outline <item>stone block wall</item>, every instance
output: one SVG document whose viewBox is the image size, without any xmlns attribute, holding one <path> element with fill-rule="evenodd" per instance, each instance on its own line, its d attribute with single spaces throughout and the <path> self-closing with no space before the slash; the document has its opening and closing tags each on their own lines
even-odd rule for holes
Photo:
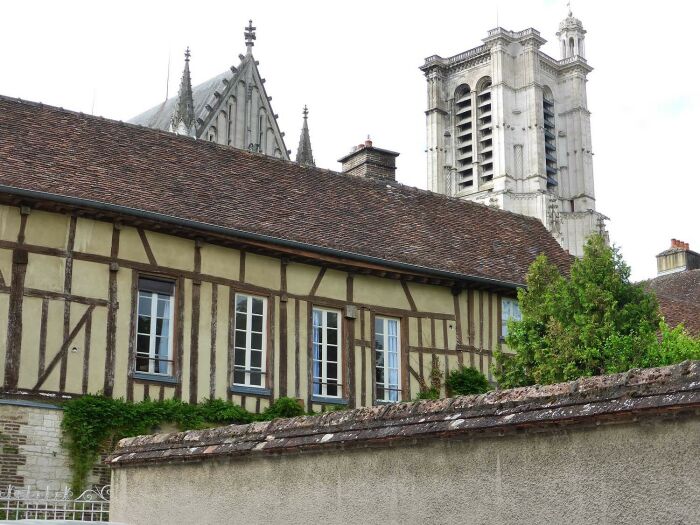
<svg viewBox="0 0 700 525">
<path fill-rule="evenodd" d="M 71 479 L 70 461 L 66 450 L 61 444 L 61 424 L 63 413 L 60 407 L 46 403 L 0 399 L 0 485 L 0 489 L 4 489 L 9 485 L 17 487 L 28 487 L 39 490 L 62 490 L 66 487 L 70 487 Z M 110 470 L 101 462 L 96 464 L 91 476 L 90 484 L 100 486 L 109 484 Z"/>
</svg>

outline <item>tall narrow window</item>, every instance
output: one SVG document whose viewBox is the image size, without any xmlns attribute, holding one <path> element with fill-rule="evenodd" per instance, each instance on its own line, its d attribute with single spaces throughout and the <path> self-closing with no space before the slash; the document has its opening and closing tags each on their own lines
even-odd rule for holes
<svg viewBox="0 0 700 525">
<path fill-rule="evenodd" d="M 480 177 L 480 183 L 485 183 L 493 180 L 493 138 L 491 92 L 492 85 L 490 77 L 480 81 L 477 97 L 477 122 L 478 144 L 478 154 Z"/>
<path fill-rule="evenodd" d="M 503 297 L 501 301 L 502 312 L 501 317 L 502 324 L 501 331 L 501 335 L 504 339 L 508 334 L 508 321 L 511 320 L 520 321 L 522 318 L 519 304 L 517 299 L 507 298 Z"/>
<path fill-rule="evenodd" d="M 557 176 L 556 142 L 555 125 L 555 119 L 553 95 L 549 89 L 545 88 L 543 92 L 543 127 L 545 150 L 545 169 L 547 180 L 547 188 L 551 190 L 558 185 Z"/>
<path fill-rule="evenodd" d="M 314 308 L 312 313 L 313 317 L 313 395 L 327 397 L 341 397 L 342 392 L 341 375 L 341 351 L 339 342 L 341 341 L 340 316 L 337 311 Z"/>
<path fill-rule="evenodd" d="M 376 358 L 375 369 L 376 397 L 377 401 L 385 401 L 392 402 L 400 400 L 400 353 L 399 320 L 381 317 L 375 317 L 375 348 Z"/>
<path fill-rule="evenodd" d="M 457 178 L 457 184 L 455 190 L 460 191 L 472 187 L 474 183 L 473 170 L 474 155 L 473 126 L 473 106 L 472 102 L 473 94 L 468 85 L 461 85 L 455 92 L 454 107 L 455 105 L 455 163 Z"/>
<path fill-rule="evenodd" d="M 145 278 L 140 278 L 138 282 L 138 301 L 136 341 L 136 372 L 169 376 L 173 376 L 173 354 L 172 350 L 173 332 L 173 305 L 174 283 L 160 280 Z"/>
<path fill-rule="evenodd" d="M 266 362 L 266 325 L 267 321 L 266 308 L 266 298 L 240 294 L 236 294 L 235 301 L 235 323 L 233 385 L 264 388 L 265 384 Z"/>
</svg>

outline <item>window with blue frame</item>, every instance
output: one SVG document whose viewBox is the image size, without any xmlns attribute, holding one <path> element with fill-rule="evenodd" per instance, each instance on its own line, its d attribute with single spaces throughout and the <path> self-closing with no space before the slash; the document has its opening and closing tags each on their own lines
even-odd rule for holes
<svg viewBox="0 0 700 525">
<path fill-rule="evenodd" d="M 518 301 L 517 299 L 507 298 L 501 298 L 501 320 L 502 324 L 501 329 L 501 335 L 504 339 L 508 334 L 508 321 L 511 320 L 520 321 L 522 317 Z"/>
</svg>

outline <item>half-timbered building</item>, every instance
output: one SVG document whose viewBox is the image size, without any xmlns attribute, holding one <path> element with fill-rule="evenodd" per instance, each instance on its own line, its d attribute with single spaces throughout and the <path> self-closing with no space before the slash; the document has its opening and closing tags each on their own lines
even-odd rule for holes
<svg viewBox="0 0 700 525">
<path fill-rule="evenodd" d="M 3 464 L 0 484 L 55 484 L 64 456 L 57 441 L 46 441 L 46 465 L 39 469 L 21 448 L 45 437 L 37 431 L 58 400 L 94 392 L 132 400 L 176 398 L 193 403 L 208 398 L 229 399 L 252 411 L 262 411 L 275 397 L 292 396 L 316 412 L 329 405 L 365 406 L 414 398 L 435 364 L 444 374 L 464 363 L 489 375 L 493 351 L 501 346 L 505 317 L 517 314 L 516 289 L 524 285 L 528 265 L 542 252 L 565 272 L 571 260 L 539 220 L 398 184 L 393 178 L 393 153 L 365 144 L 343 159 L 349 173 L 337 173 L 193 138 L 17 100 L 0 97 L 0 417 L 4 435 L 18 443 L 21 457 Z M 47 434 L 59 435 L 54 422 Z"/>
</svg>

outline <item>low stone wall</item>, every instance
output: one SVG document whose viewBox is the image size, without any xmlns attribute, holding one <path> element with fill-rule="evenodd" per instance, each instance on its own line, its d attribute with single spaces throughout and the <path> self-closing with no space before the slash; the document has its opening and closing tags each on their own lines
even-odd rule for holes
<svg viewBox="0 0 700 525">
<path fill-rule="evenodd" d="M 66 451 L 61 444 L 61 424 L 63 412 L 59 406 L 47 403 L 13 399 L 0 399 L 0 489 L 4 489 L 9 485 L 44 490 L 58 491 L 70 486 L 71 482 L 70 462 Z M 93 472 L 89 483 L 101 486 L 109 483 L 109 473 L 104 464 L 97 464 Z"/>
<path fill-rule="evenodd" d="M 643 370 L 543 387 L 531 387 L 438 401 L 406 403 L 203 431 L 165 434 L 123 440 L 108 461 L 112 466 L 112 519 L 134 525 L 177 523 L 611 523 L 699 523 L 700 517 L 700 361 L 664 368 Z"/>
</svg>

